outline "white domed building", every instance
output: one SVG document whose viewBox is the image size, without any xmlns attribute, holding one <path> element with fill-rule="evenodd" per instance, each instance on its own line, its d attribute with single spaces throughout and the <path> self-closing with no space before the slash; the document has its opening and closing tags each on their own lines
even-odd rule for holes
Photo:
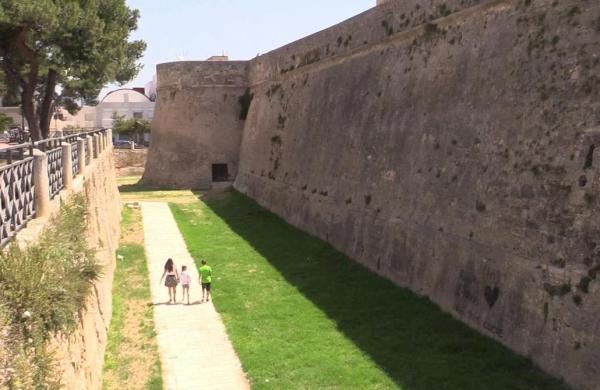
<svg viewBox="0 0 600 390">
<path fill-rule="evenodd" d="M 109 128 L 113 126 L 114 118 L 118 117 L 142 119 L 152 121 L 154 114 L 154 108 L 155 104 L 144 92 L 144 88 L 139 88 L 127 89 L 123 88 L 108 93 L 96 107 L 96 126 L 99 127 Z M 121 136 L 114 134 L 115 140 L 128 138 L 125 136 Z M 150 138 L 150 134 L 144 136 L 144 142 L 149 142 Z"/>
</svg>

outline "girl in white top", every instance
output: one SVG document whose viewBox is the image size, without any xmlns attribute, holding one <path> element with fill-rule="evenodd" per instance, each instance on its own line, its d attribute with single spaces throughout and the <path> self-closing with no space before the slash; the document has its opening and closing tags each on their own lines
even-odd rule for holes
<svg viewBox="0 0 600 390">
<path fill-rule="evenodd" d="M 188 306 L 190 304 L 189 293 L 189 289 L 191 282 L 191 277 L 188 273 L 187 271 L 187 267 L 184 265 L 180 274 L 180 279 L 182 286 L 182 303 L 185 299 L 187 293 L 187 302 Z"/>
</svg>

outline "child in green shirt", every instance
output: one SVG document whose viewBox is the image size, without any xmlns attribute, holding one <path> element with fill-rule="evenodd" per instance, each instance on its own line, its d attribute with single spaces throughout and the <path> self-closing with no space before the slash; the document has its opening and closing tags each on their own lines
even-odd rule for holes
<svg viewBox="0 0 600 390">
<path fill-rule="evenodd" d="M 202 266 L 199 268 L 200 276 L 200 280 L 202 288 L 202 298 L 201 302 L 207 302 L 210 300 L 211 294 L 212 272 L 212 268 L 208 265 L 206 260 L 203 259 L 201 262 Z"/>
</svg>

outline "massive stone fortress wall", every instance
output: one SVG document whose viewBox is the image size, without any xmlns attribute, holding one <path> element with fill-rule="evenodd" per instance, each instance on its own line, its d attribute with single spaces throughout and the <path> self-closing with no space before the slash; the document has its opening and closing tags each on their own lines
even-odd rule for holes
<svg viewBox="0 0 600 390">
<path fill-rule="evenodd" d="M 329 63 L 332 59 L 341 61 L 354 54 L 375 49 L 389 40 L 392 35 L 408 31 L 432 21 L 472 7 L 486 1 L 480 0 L 406 0 L 402 1 L 391 1 L 354 17 L 344 22 L 258 57 L 250 62 L 249 71 L 249 79 L 253 86 L 269 80 L 276 80 L 293 70 L 297 70 L 311 65 Z"/>
<path fill-rule="evenodd" d="M 241 138 L 248 107 L 254 95 L 249 87 L 255 87 L 280 78 L 285 73 L 329 60 L 342 60 L 351 54 L 384 42 L 393 34 L 420 26 L 427 22 L 467 8 L 483 0 L 406 0 L 402 2 L 389 2 L 337 25 L 271 52 L 252 61 L 190 61 L 161 64 L 157 68 L 158 95 L 153 124 L 153 140 L 144 177 L 145 182 L 151 185 L 208 188 L 212 184 L 212 164 L 227 164 L 231 178 L 236 178 Z"/>
<path fill-rule="evenodd" d="M 443 309 L 522 354 L 580 389 L 594 389 L 600 378 L 600 323 L 596 309 L 600 304 L 600 224 L 597 220 L 600 158 L 595 148 L 600 141 L 600 3 L 580 0 L 484 0 L 429 1 L 391 1 L 336 26 L 250 61 L 246 66 L 252 100 L 244 126 L 235 187 L 292 223 L 326 240 L 374 271 L 437 302 Z M 237 115 L 229 101 L 219 101 L 234 119 Z M 192 168 L 185 175 L 195 176 Z"/>
</svg>

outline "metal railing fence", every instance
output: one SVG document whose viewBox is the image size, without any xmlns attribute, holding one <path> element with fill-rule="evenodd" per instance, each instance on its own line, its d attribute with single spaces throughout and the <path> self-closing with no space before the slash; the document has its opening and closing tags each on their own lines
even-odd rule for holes
<svg viewBox="0 0 600 390">
<path fill-rule="evenodd" d="M 34 199 L 33 168 L 33 157 L 27 157 L 23 159 L 4 166 L 0 167 L 0 245 L 4 245 L 22 228 L 35 216 Z"/>
<path fill-rule="evenodd" d="M 102 129 L 95 129 L 91 131 L 65 135 L 34 142 L 11 146 L 0 150 L 0 161 L 5 162 L 0 167 L 0 246 L 4 246 L 32 219 L 38 216 L 38 210 L 42 210 L 37 202 L 44 201 L 50 202 L 66 185 L 64 175 L 70 175 L 70 180 L 81 172 L 80 158 L 85 154 L 85 166 L 89 165 L 94 157 L 93 150 L 98 157 L 106 147 L 112 143 L 110 139 L 110 130 Z M 36 183 L 40 183 L 39 174 L 47 175 L 48 181 L 48 191 L 45 196 L 46 200 L 40 200 L 41 193 L 36 193 Z M 47 162 L 47 172 L 35 167 L 40 157 Z M 88 137 L 96 134 L 105 138 L 94 137 L 95 142 L 91 142 L 93 149 L 89 148 Z M 63 143 L 70 144 L 72 152 L 63 154 Z M 73 170 L 65 172 L 65 164 L 70 163 Z M 83 145 L 83 150 L 79 150 L 79 145 Z M 33 150 L 45 152 L 41 154 Z M 82 138 L 84 142 L 79 143 Z"/>
</svg>

